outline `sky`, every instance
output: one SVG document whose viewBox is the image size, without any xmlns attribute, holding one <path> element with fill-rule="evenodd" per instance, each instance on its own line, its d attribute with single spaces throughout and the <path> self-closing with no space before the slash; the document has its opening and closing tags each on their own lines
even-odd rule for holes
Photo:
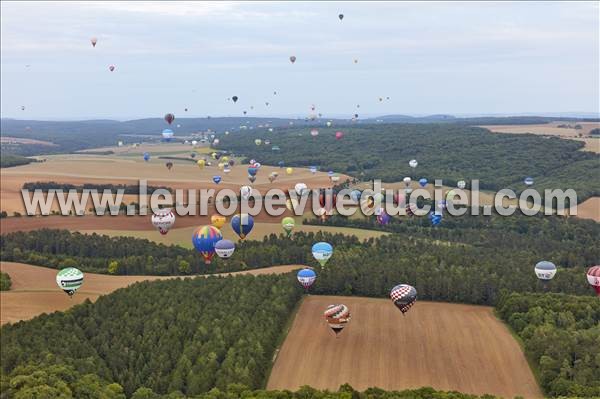
<svg viewBox="0 0 600 399">
<path fill-rule="evenodd" d="M 419 115 L 444 113 L 457 115 L 600 112 L 600 2 L 250 2 L 74 2 L 1 1 L 1 117 L 24 119 L 127 119 L 159 117 L 170 111 L 179 117 L 240 116 L 245 109 L 248 116 L 307 116 L 315 112 L 331 117 L 371 116 L 395 114 Z M 90 42 L 91 36 L 99 39 L 95 49 Z M 288 60 L 291 55 L 298 57 L 294 65 Z M 227 99 L 238 95 L 237 104 Z M 114 73 L 107 68 L 115 64 Z"/>
</svg>

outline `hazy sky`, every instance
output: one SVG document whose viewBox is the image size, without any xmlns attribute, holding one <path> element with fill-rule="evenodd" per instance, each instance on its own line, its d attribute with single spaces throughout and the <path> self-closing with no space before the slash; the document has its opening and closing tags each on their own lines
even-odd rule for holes
<svg viewBox="0 0 600 399">
<path fill-rule="evenodd" d="M 458 114 L 599 111 L 600 6 L 598 2 L 501 2 L 425 3 L 362 2 L 136 2 L 1 2 L 1 117 L 32 119 L 114 118 L 119 119 L 161 116 L 170 111 L 179 116 L 237 116 L 247 109 L 249 116 L 278 115 L 307 116 L 313 103 L 324 116 L 445 113 Z M 95 49 L 89 44 L 92 36 L 99 38 Z M 236 105 L 226 99 L 234 95 L 240 96 Z M 290 55 L 298 57 L 295 65 L 289 62 Z M 112 73 L 107 69 L 111 63 L 117 67 Z M 378 98 L 389 96 L 390 101 L 379 102 Z"/>
</svg>

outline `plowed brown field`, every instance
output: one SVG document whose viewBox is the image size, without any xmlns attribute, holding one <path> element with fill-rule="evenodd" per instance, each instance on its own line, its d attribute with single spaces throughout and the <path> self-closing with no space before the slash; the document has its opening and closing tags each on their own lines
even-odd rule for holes
<svg viewBox="0 0 600 399">
<path fill-rule="evenodd" d="M 418 302 L 405 317 L 386 299 L 343 297 L 309 296 L 303 301 L 284 344 L 278 354 L 267 385 L 268 389 L 296 389 L 305 384 L 316 388 L 337 390 L 341 384 L 348 383 L 359 391 L 376 386 L 383 389 L 396 390 L 428 386 L 442 390 L 453 390 L 475 394 L 491 394 L 507 397 L 522 396 L 526 398 L 539 398 L 543 397 L 518 343 L 513 338 L 506 327 L 493 314 L 492 308 L 457 304 Z M 352 319 L 337 340 L 323 319 L 323 312 L 328 304 L 343 303 L 350 308 Z"/>
</svg>

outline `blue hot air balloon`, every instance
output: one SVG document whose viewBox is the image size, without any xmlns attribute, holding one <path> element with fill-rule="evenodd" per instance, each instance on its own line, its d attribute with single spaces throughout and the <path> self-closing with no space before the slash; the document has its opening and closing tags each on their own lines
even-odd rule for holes
<svg viewBox="0 0 600 399">
<path fill-rule="evenodd" d="M 324 242 L 319 242 L 314 244 L 312 248 L 312 252 L 313 256 L 322 266 L 326 266 L 325 265 L 332 255 L 333 253 L 333 248 L 331 244 Z"/>
<path fill-rule="evenodd" d="M 278 164 L 279 167 L 282 168 L 285 166 L 285 162 L 282 160 L 283 161 L 279 161 Z"/>
<path fill-rule="evenodd" d="M 363 193 L 359 190 L 356 189 L 351 191 L 350 196 L 353 202 L 358 203 L 360 202 L 360 199 L 362 194 Z"/>
<path fill-rule="evenodd" d="M 251 231 L 254 225 L 254 221 L 252 216 L 248 214 L 243 214 L 239 215 L 235 215 L 231 220 L 231 226 L 235 233 L 243 240 Z"/>
<path fill-rule="evenodd" d="M 216 175 L 212 177 L 214 184 L 219 184 L 222 180 L 221 176 L 217 175 Z"/>
<path fill-rule="evenodd" d="M 223 237 L 219 229 L 210 225 L 200 227 L 192 234 L 192 242 L 196 250 L 201 254 L 204 259 L 206 264 L 210 264 L 211 260 L 215 253 L 215 245 L 224 238 Z"/>
<path fill-rule="evenodd" d="M 431 222 L 432 226 L 436 226 L 440 224 L 442 220 L 442 215 L 440 214 L 431 212 L 429 215 L 429 218 Z"/>
<path fill-rule="evenodd" d="M 258 169 L 257 167 L 253 166 L 249 166 L 248 169 L 248 175 L 251 176 L 256 176 Z"/>
<path fill-rule="evenodd" d="M 148 162 L 150 159 L 150 154 L 147 152 L 146 151 L 143 155 L 143 157 L 144 161 Z"/>
<path fill-rule="evenodd" d="M 297 278 L 300 283 L 307 291 L 314 282 L 316 279 L 316 274 L 312 269 L 306 268 L 301 270 L 297 273 Z"/>
<path fill-rule="evenodd" d="M 428 183 L 428 180 L 425 178 L 421 178 L 419 181 L 419 183 L 421 187 L 425 187 Z"/>
</svg>

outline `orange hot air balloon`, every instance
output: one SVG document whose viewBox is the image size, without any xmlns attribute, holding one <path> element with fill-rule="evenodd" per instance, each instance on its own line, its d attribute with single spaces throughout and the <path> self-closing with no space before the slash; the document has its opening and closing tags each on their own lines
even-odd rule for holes
<svg viewBox="0 0 600 399">
<path fill-rule="evenodd" d="M 223 227 L 225 225 L 226 221 L 226 217 L 223 216 L 218 214 L 216 214 L 211 216 L 211 224 L 215 227 L 219 229 Z"/>
</svg>

